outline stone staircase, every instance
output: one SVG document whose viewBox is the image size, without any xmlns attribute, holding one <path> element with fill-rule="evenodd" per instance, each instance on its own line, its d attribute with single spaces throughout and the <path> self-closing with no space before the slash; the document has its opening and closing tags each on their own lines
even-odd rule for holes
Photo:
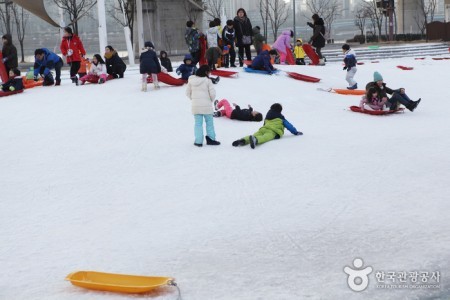
<svg viewBox="0 0 450 300">
<path fill-rule="evenodd" d="M 377 49 L 373 49 L 377 46 L 367 46 L 363 47 L 355 46 L 350 46 L 355 50 L 358 61 L 369 60 L 376 60 L 392 58 L 413 57 L 418 57 L 433 56 L 446 55 L 450 56 L 448 43 L 423 43 L 419 44 L 385 45 L 380 45 Z M 323 49 L 322 53 L 326 58 L 327 62 L 343 61 L 343 55 L 342 50 L 339 45 L 339 48 L 331 49 Z"/>
</svg>

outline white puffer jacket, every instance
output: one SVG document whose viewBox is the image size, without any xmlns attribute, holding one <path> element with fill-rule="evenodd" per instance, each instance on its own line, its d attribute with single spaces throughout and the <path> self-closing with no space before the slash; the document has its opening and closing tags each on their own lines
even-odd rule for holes
<svg viewBox="0 0 450 300">
<path fill-rule="evenodd" d="M 90 74 L 94 75 L 99 76 L 103 74 L 106 74 L 107 70 L 106 65 L 104 64 L 98 63 L 97 66 L 93 63 L 92 63 L 90 68 L 89 73 Z"/>
<path fill-rule="evenodd" d="M 187 98 L 191 99 L 192 105 L 192 114 L 213 114 L 213 110 L 212 103 L 214 101 L 216 94 L 213 84 L 209 78 L 196 76 L 189 76 L 186 92 Z"/>
</svg>

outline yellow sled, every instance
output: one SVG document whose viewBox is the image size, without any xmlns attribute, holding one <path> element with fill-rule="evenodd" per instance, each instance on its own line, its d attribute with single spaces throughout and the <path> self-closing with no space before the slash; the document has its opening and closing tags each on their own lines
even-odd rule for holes
<svg viewBox="0 0 450 300">
<path fill-rule="evenodd" d="M 90 289 L 105 291 L 127 293 L 145 293 L 157 288 L 167 285 L 176 285 L 173 278 L 167 277 L 158 277 L 142 276 L 119 274 L 107 273 L 91 271 L 77 271 L 66 276 L 65 280 L 71 281 L 72 284 L 78 286 Z"/>
</svg>

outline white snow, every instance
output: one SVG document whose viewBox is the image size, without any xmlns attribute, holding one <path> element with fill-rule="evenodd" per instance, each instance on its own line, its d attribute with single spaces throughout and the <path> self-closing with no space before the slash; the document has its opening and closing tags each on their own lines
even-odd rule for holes
<svg viewBox="0 0 450 300">
<path fill-rule="evenodd" d="M 347 107 L 359 104 L 360 96 L 345 96 L 319 91 L 318 87 L 346 88 L 347 84 L 341 63 L 328 63 L 325 67 L 303 66 L 283 66 L 279 68 L 322 78 L 317 84 L 297 81 L 283 74 L 270 76 L 240 72 L 239 78 L 222 78 L 216 89 L 218 99 L 225 98 L 242 106 L 250 104 L 264 115 L 272 103 L 282 102 L 284 116 L 305 135 L 293 136 L 287 130 L 283 138 L 256 147 L 231 147 L 232 141 L 255 132 L 263 123 L 234 121 L 223 118 L 214 120 L 219 146 L 193 147 L 193 118 L 184 87 L 172 87 L 162 84 L 159 91 L 140 92 L 140 76 L 136 68 L 127 72 L 125 78 L 100 85 L 72 86 L 66 73 L 62 87 L 39 87 L 0 100 L 0 300 L 32 299 L 177 299 L 176 289 L 169 287 L 142 296 L 93 291 L 73 286 L 63 278 L 72 271 L 83 270 L 154 276 L 175 277 L 185 300 L 242 299 L 449 299 L 450 249 L 449 224 L 450 109 L 448 77 L 449 60 L 435 61 L 428 57 L 424 60 L 406 58 L 361 64 L 355 77 L 361 89 L 378 70 L 390 88 L 404 87 L 412 100 L 423 99 L 416 111 L 387 116 L 373 116 L 351 112 Z M 375 271 L 440 271 L 440 288 L 381 289 L 376 286 Z M 373 268 L 368 289 L 358 293 L 348 287 L 344 266 L 351 266 L 356 256 Z M 413 71 L 399 70 L 396 65 L 413 66 Z"/>
</svg>

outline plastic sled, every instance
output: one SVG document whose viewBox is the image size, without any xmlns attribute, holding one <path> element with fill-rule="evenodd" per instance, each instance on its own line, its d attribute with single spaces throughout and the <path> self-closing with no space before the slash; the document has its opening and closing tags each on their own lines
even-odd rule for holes
<svg viewBox="0 0 450 300">
<path fill-rule="evenodd" d="M 243 63 L 244 64 L 248 66 L 249 66 L 253 63 L 252 62 L 251 60 L 244 60 Z"/>
<path fill-rule="evenodd" d="M 175 279 L 168 277 L 157 277 L 143 276 L 119 274 L 88 271 L 77 271 L 66 276 L 65 280 L 69 281 L 74 285 L 85 288 L 90 289 L 104 291 L 126 293 L 145 293 L 157 288 L 171 284 Z"/>
<path fill-rule="evenodd" d="M 426 58 L 424 57 L 418 57 L 413 59 L 417 60 L 423 60 Z"/>
<path fill-rule="evenodd" d="M 23 84 L 25 89 L 28 89 L 43 85 L 43 80 L 41 79 L 38 81 L 36 81 L 28 79 L 27 80 L 25 76 L 23 76 L 22 79 Z"/>
<path fill-rule="evenodd" d="M 289 47 L 286 47 L 286 58 L 285 63 L 289 65 L 295 65 L 295 59 L 291 50 Z"/>
<path fill-rule="evenodd" d="M 4 64 L 2 60 L 3 58 L 2 52 L 0 50 L 0 73 L 1 81 L 3 82 L 7 82 L 9 80 L 9 76 L 8 75 Z"/>
<path fill-rule="evenodd" d="M 159 81 L 168 85 L 175 86 L 180 86 L 185 84 L 186 82 L 185 80 L 178 78 L 173 77 L 170 75 L 166 73 L 161 72 L 159 73 L 158 74 L 158 81 Z M 147 83 L 152 83 L 153 81 L 151 76 L 148 76 L 147 79 Z"/>
<path fill-rule="evenodd" d="M 403 70 L 413 70 L 414 68 L 413 67 L 409 67 L 398 65 L 397 68 L 399 68 Z"/>
<path fill-rule="evenodd" d="M 243 68 L 245 72 L 251 73 L 264 74 L 268 75 L 269 73 L 265 70 L 255 69 L 248 67 L 244 68 Z M 279 70 L 275 69 L 273 72 L 273 74 L 275 74 L 279 72 Z"/>
<path fill-rule="evenodd" d="M 200 54 L 199 63 L 200 67 L 202 65 L 208 64 L 205 56 L 207 47 L 207 42 L 205 37 L 203 36 L 202 35 L 199 39 L 200 49 Z"/>
<path fill-rule="evenodd" d="M 212 69 L 211 74 L 215 76 L 227 77 L 231 77 L 235 75 L 237 76 L 238 72 L 231 71 L 217 70 L 213 70 Z"/>
<path fill-rule="evenodd" d="M 357 65 L 364 65 L 364 62 L 357 62 Z"/>
<path fill-rule="evenodd" d="M 371 61 L 371 63 L 379 63 L 379 61 Z"/>
<path fill-rule="evenodd" d="M 373 115 L 384 115 L 396 113 L 405 111 L 404 110 L 404 108 L 400 108 L 396 110 L 384 111 L 377 111 L 365 109 L 366 110 L 360 110 L 362 109 L 358 106 L 351 106 L 350 109 L 351 111 L 356 112 L 368 114 Z"/>
<path fill-rule="evenodd" d="M 315 83 L 320 81 L 320 78 L 313 77 L 297 73 L 293 72 L 286 72 L 287 75 L 295 79 L 308 82 L 312 82 Z"/>
<path fill-rule="evenodd" d="M 365 90 L 361 90 L 355 89 L 356 90 L 342 89 L 332 89 L 333 92 L 344 95 L 363 95 L 367 92 Z"/>
<path fill-rule="evenodd" d="M 10 96 L 11 95 L 21 93 L 23 92 L 23 90 L 11 91 L 7 91 L 5 92 L 0 90 L 0 97 Z"/>
<path fill-rule="evenodd" d="M 306 54 L 310 59 L 311 60 L 313 65 L 317 65 L 319 62 L 319 57 L 315 51 L 310 44 L 305 43 L 305 44 L 302 45 L 302 47 Z"/>
</svg>

